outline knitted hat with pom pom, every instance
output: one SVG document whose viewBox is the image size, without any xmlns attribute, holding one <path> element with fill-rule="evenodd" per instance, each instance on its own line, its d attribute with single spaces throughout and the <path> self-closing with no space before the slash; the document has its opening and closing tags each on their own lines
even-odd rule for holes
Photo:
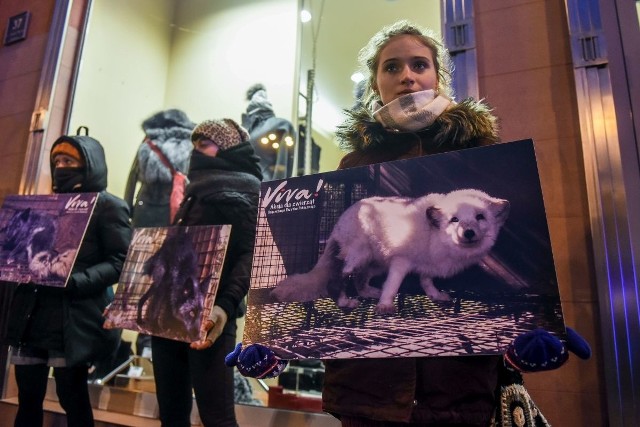
<svg viewBox="0 0 640 427">
<path fill-rule="evenodd" d="M 250 87 L 247 91 L 246 97 L 249 102 L 246 110 L 247 114 L 253 114 L 260 111 L 269 112 L 273 113 L 273 107 L 267 96 L 267 94 L 265 86 L 259 83 Z"/>
</svg>

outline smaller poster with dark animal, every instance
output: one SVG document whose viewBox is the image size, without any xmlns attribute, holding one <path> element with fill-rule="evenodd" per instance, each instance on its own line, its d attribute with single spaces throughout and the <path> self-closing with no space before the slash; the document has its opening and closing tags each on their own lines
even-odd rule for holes
<svg viewBox="0 0 640 427">
<path fill-rule="evenodd" d="M 226 252 L 231 226 L 227 225 L 210 226 L 164 227 L 140 228 L 135 229 L 118 285 L 114 301 L 106 311 L 106 321 L 115 326 L 148 334 L 186 342 L 193 342 L 202 339 L 200 329 L 203 322 L 209 316 L 218 287 Z"/>
<path fill-rule="evenodd" d="M 0 210 L 0 281 L 23 283 L 31 283 L 48 286 L 65 287 L 68 280 L 86 229 L 98 197 L 98 193 L 67 193 L 47 195 L 7 195 Z"/>
<path fill-rule="evenodd" d="M 512 340 L 520 334 L 541 327 L 562 338 L 565 330 L 549 230 L 532 140 L 525 140 L 262 183 L 244 338 L 245 344 L 258 343 L 267 346 L 284 359 L 305 359 L 428 357 L 501 354 Z"/>
</svg>

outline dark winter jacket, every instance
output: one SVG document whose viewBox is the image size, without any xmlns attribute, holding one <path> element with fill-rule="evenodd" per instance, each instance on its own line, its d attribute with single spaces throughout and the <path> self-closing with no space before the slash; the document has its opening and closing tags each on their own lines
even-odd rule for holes
<svg viewBox="0 0 640 427">
<path fill-rule="evenodd" d="M 169 210 L 169 202 L 172 186 L 172 176 L 169 169 L 144 140 L 140 145 L 130 171 L 125 190 L 124 198 L 132 212 L 132 222 L 134 227 L 155 227 L 166 226 L 170 224 Z M 146 138 L 150 139 L 163 153 L 176 170 L 186 174 L 193 145 L 190 137 L 195 124 L 191 122 L 185 113 L 176 109 L 170 109 L 154 114 L 143 122 L 142 126 Z M 135 195 L 136 185 L 140 183 L 139 191 Z"/>
<path fill-rule="evenodd" d="M 65 289 L 29 284 L 19 284 L 14 293 L 8 327 L 7 342 L 14 346 L 27 346 L 40 349 L 64 351 L 67 367 L 104 359 L 116 349 L 119 342 L 120 330 L 103 330 L 103 311 L 113 298 L 112 286 L 118 281 L 131 238 L 131 230 L 128 207 L 124 201 L 105 191 L 107 184 L 107 169 L 103 149 L 97 141 L 87 136 L 60 137 L 54 144 L 69 142 L 77 148 L 85 159 L 85 175 L 80 192 L 99 192 L 98 198 L 83 239 L 67 285 Z"/>
<path fill-rule="evenodd" d="M 244 142 L 227 150 L 219 151 L 216 157 L 210 157 L 194 150 L 190 161 L 189 181 L 184 200 L 177 214 L 175 223 L 179 225 L 209 225 L 232 224 L 231 232 L 215 303 L 225 311 L 229 319 L 228 326 L 236 323 L 230 321 L 239 315 L 238 309 L 248 291 L 251 271 L 260 184 L 262 178 L 258 159 L 250 143 Z"/>
<path fill-rule="evenodd" d="M 326 360 L 323 393 L 323 409 L 338 416 L 349 416 L 394 422 L 416 422 L 422 425 L 443 425 L 488 426 L 494 407 L 501 356 L 465 356 L 461 357 L 336 360 Z M 490 144 L 497 141 L 496 121 L 486 106 L 468 99 L 445 111 L 430 128 L 414 133 L 394 133 L 386 131 L 363 108 L 349 114 L 349 118 L 339 130 L 338 137 L 344 146 L 353 150 L 342 159 L 340 168 L 353 167 Z"/>
</svg>

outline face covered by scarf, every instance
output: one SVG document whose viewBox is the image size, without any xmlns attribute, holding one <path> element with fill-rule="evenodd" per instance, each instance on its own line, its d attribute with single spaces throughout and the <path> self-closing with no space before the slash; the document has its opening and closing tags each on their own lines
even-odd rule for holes
<svg viewBox="0 0 640 427">
<path fill-rule="evenodd" d="M 382 105 L 378 102 L 373 105 L 373 115 L 376 120 L 383 125 L 386 129 L 398 132 L 414 132 L 427 128 L 454 102 L 450 99 L 442 95 L 437 94 L 433 89 L 403 95 L 384 105 Z"/>
<path fill-rule="evenodd" d="M 85 176 L 85 167 L 58 167 L 54 169 L 53 176 L 53 190 L 58 193 L 62 193 L 77 192 L 81 191 L 82 186 Z"/>
</svg>

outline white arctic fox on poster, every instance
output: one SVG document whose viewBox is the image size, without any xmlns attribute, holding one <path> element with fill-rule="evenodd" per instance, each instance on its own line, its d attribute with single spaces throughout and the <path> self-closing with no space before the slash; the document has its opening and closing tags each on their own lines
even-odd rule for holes
<svg viewBox="0 0 640 427">
<path fill-rule="evenodd" d="M 394 197 L 371 197 L 356 202 L 342 213 L 327 242 L 325 250 L 312 270 L 307 273 L 291 275 L 280 282 L 271 293 L 277 301 L 300 302 L 326 297 L 332 297 L 341 308 L 353 308 L 359 303 L 345 295 L 346 278 L 352 277 L 359 296 L 378 299 L 376 313 L 395 313 L 393 301 L 404 278 L 410 273 L 419 273 L 421 286 L 431 300 L 448 301 L 450 296 L 434 287 L 432 278 L 447 278 L 480 261 L 491 249 L 509 213 L 510 204 L 507 200 L 495 198 L 477 189 L 461 189 L 445 194 L 434 193 L 416 198 Z M 388 276 L 380 289 L 369 286 L 369 279 L 385 272 Z"/>
</svg>

